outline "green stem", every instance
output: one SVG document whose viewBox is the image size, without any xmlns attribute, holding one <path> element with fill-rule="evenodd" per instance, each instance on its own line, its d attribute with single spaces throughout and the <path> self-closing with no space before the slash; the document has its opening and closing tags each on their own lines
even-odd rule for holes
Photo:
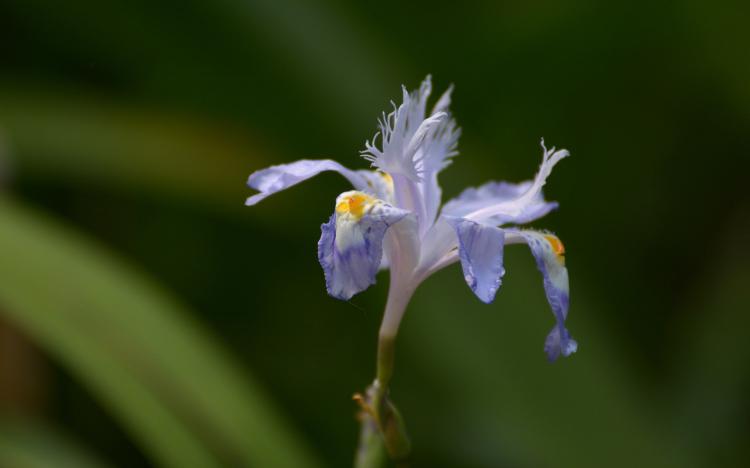
<svg viewBox="0 0 750 468">
<path fill-rule="evenodd" d="M 395 274 L 391 279 L 391 285 L 382 324 L 379 333 L 376 380 L 368 388 L 364 396 L 356 396 L 362 408 L 360 439 L 355 459 L 355 468 L 378 468 L 382 462 L 383 444 L 393 460 L 404 460 L 410 452 L 410 443 L 403 420 L 398 410 L 388 397 L 389 384 L 392 380 L 395 357 L 395 340 L 402 317 L 413 292 L 412 287 L 403 287 L 408 282 L 400 281 Z"/>
<path fill-rule="evenodd" d="M 355 455 L 354 468 L 378 468 L 382 466 L 384 459 L 384 454 L 383 445 L 379 430 L 373 417 L 365 411 L 361 412 L 361 429 L 358 447 Z"/>
<path fill-rule="evenodd" d="M 384 314 L 379 333 L 376 382 L 386 391 L 390 383 L 393 374 L 395 354 L 395 341 L 403 314 L 413 293 L 413 288 L 404 286 L 404 282 L 394 275 L 391 279 L 389 293 Z"/>
</svg>

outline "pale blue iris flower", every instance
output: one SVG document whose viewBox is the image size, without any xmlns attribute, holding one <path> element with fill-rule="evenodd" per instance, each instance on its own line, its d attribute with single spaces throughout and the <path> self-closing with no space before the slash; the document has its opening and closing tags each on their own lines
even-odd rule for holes
<svg viewBox="0 0 750 468">
<path fill-rule="evenodd" d="M 545 201 L 541 190 L 556 163 L 570 154 L 565 150 L 546 149 L 542 140 L 543 157 L 540 168 L 534 179 L 523 183 L 490 182 L 477 188 L 470 188 L 441 206 L 441 191 L 437 177 L 456 154 L 460 131 L 449 111 L 452 88 L 448 89 L 428 112 L 427 101 L 431 92 L 430 76 L 412 94 L 403 89 L 403 103 L 379 120 L 379 131 L 361 154 L 376 170 L 349 170 L 333 160 L 302 160 L 257 171 L 249 177 L 248 185 L 260 192 L 248 198 L 246 205 L 253 205 L 272 194 L 285 189 L 325 171 L 336 171 L 349 180 L 355 190 L 342 193 L 336 200 L 333 214 L 323 226 L 317 254 L 324 271 L 328 294 L 345 300 L 373 285 L 379 269 L 389 268 L 392 282 L 380 336 L 395 336 L 406 305 L 416 287 L 433 273 L 456 262 L 461 263 L 465 281 L 480 300 L 486 303 L 493 301 L 505 272 L 503 261 L 504 245 L 527 243 L 543 276 L 545 293 L 557 322 L 545 341 L 545 351 L 550 360 L 573 353 L 577 347 L 564 325 L 569 305 L 568 278 L 562 242 L 552 234 L 517 227 L 538 219 L 557 207 L 557 203 Z"/>
</svg>

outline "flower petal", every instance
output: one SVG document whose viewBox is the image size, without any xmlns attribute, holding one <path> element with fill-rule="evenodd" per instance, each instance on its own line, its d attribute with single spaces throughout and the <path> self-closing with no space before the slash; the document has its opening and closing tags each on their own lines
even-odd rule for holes
<svg viewBox="0 0 750 468">
<path fill-rule="evenodd" d="M 431 227 L 421 240 L 419 262 L 415 274 L 418 279 L 422 281 L 434 273 L 447 266 L 458 261 L 458 241 L 455 230 L 447 220 L 445 216 L 440 216 Z"/>
<path fill-rule="evenodd" d="M 445 203 L 442 209 L 442 214 L 455 217 L 463 217 L 480 209 L 517 199 L 532 187 L 533 181 L 527 181 L 519 183 L 497 182 L 492 181 L 476 188 L 472 187 L 465 190 L 457 197 Z M 546 202 L 540 189 L 517 214 L 513 215 L 502 213 L 482 220 L 484 224 L 499 225 L 507 223 L 526 224 L 544 216 L 558 207 L 557 202 Z"/>
<path fill-rule="evenodd" d="M 451 163 L 451 158 L 458 154 L 457 147 L 461 129 L 456 127 L 456 121 L 449 117 L 442 120 L 435 131 L 426 138 L 417 159 L 417 169 L 422 178 L 420 188 L 425 208 L 425 225 L 429 226 L 434 222 L 439 211 L 441 200 L 441 191 L 438 181 L 438 173 Z M 423 228 L 422 235 L 427 230 Z"/>
<path fill-rule="evenodd" d="M 363 191 L 393 206 L 395 197 L 394 194 L 394 181 L 390 174 L 382 171 L 362 170 L 358 170 L 357 174 L 361 176 L 365 182 L 365 187 L 357 190 Z"/>
<path fill-rule="evenodd" d="M 454 122 L 448 117 L 447 108 L 450 102 L 450 92 L 446 92 L 439 100 L 433 112 L 428 115 L 426 111 L 426 104 L 432 90 L 431 77 L 427 76 L 418 90 L 410 93 L 403 87 L 403 103 L 397 107 L 394 103 L 394 109 L 389 115 L 384 113 L 379 122 L 379 131 L 372 140 L 365 141 L 365 149 L 360 154 L 374 166 L 393 175 L 401 175 L 417 183 L 427 169 L 426 165 L 444 166 L 444 160 L 455 154 L 455 141 L 458 137 Z M 441 155 L 439 149 L 426 151 L 424 147 L 432 145 L 432 141 L 437 141 L 438 146 L 443 146 L 445 154 Z M 379 135 L 382 141 L 379 149 L 376 144 L 376 140 Z M 432 158 L 432 153 L 438 156 Z"/>
<path fill-rule="evenodd" d="M 250 175 L 247 185 L 261 192 L 248 198 L 246 202 L 247 206 L 254 205 L 269 196 L 299 183 L 325 171 L 334 171 L 339 173 L 349 180 L 356 189 L 365 189 L 366 181 L 362 175 L 355 171 L 350 170 L 333 160 L 300 160 L 292 163 L 273 166 L 257 171 Z"/>
<path fill-rule="evenodd" d="M 413 273 L 419 260 L 420 252 L 420 243 L 418 219 L 414 213 L 405 210 L 408 214 L 390 228 L 385 238 L 384 247 L 384 257 L 387 257 L 388 266 L 391 274 L 391 279 L 397 277 L 402 280 L 411 282 L 413 278 Z"/>
<path fill-rule="evenodd" d="M 452 83 L 441 96 L 433 107 L 432 114 L 435 114 L 439 112 L 448 112 L 449 107 L 451 102 L 451 97 L 454 87 Z"/>
<path fill-rule="evenodd" d="M 438 214 L 441 196 L 440 188 L 437 182 L 437 173 L 448 165 L 451 157 L 455 156 L 460 131 L 448 111 L 452 87 L 442 95 L 430 114 L 427 109 L 427 102 L 432 90 L 431 78 L 429 75 L 422 83 L 419 89 L 409 94 L 403 87 L 403 102 L 387 115 L 383 114 L 379 122 L 380 129 L 371 142 L 366 141 L 362 156 L 380 170 L 387 172 L 394 178 L 394 205 L 411 211 L 416 214 L 419 225 L 419 235 L 423 236 L 434 222 Z M 375 141 L 379 134 L 381 141 L 380 148 Z"/>
<path fill-rule="evenodd" d="M 504 234 L 503 230 L 493 226 L 484 225 L 468 220 L 460 218 L 451 218 L 445 217 L 446 221 L 452 225 L 458 238 L 459 256 L 466 282 L 479 299 L 486 303 L 492 303 L 501 283 L 501 278 L 504 274 L 503 261 Z"/>
<path fill-rule="evenodd" d="M 369 140 L 365 142 L 365 149 L 361 153 L 364 158 L 371 162 L 373 166 L 393 175 L 400 174 L 414 180 L 418 179 L 413 159 L 414 154 L 406 154 L 406 149 L 409 144 L 416 129 L 424 118 L 424 114 L 414 122 L 409 120 L 416 119 L 417 109 L 419 109 L 419 99 L 413 99 L 404 88 L 403 93 L 403 102 L 397 108 L 394 103 L 394 110 L 386 116 L 384 112 L 379 122 L 380 131 L 373 137 L 372 144 Z M 379 135 L 381 140 L 381 148 L 376 147 L 376 140 Z"/>
<path fill-rule="evenodd" d="M 341 194 L 337 199 L 335 212 L 327 223 L 321 226 L 322 233 L 318 245 L 318 257 L 325 274 L 327 291 L 330 295 L 345 301 L 375 283 L 375 277 L 380 265 L 383 254 L 383 239 L 389 227 L 404 218 L 410 212 L 395 208 L 362 192 L 350 191 Z"/>
<path fill-rule="evenodd" d="M 528 211 L 539 204 L 542 188 L 555 165 L 562 159 L 570 155 L 567 150 L 555 151 L 555 148 L 547 150 L 542 139 L 541 145 L 544 151 L 543 160 L 537 175 L 528 187 L 518 196 L 489 204 L 467 214 L 463 217 L 481 222 L 489 222 L 499 217 L 507 222 L 519 222 L 517 220 L 526 220 L 529 216 Z"/>
<path fill-rule="evenodd" d="M 548 335 L 545 342 L 545 351 L 550 361 L 554 361 L 561 355 L 568 356 L 577 350 L 577 343 L 570 335 L 565 325 L 569 304 L 569 293 L 568 274 L 565 265 L 564 248 L 559 238 L 552 234 L 526 230 L 512 231 L 506 229 L 506 243 L 527 243 L 544 278 L 544 287 L 547 298 L 557 323 Z"/>
</svg>

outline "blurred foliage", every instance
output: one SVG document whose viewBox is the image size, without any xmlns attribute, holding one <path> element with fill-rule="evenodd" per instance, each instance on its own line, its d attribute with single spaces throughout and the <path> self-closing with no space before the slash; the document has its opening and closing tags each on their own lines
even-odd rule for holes
<svg viewBox="0 0 750 468">
<path fill-rule="evenodd" d="M 7 420 L 0 423 L 0 464 L 3 466 L 21 468 L 43 468 L 55 466 L 61 468 L 104 468 L 108 466 L 92 457 L 82 449 L 59 432 L 46 427 L 24 421 Z"/>
<path fill-rule="evenodd" d="M 68 234 L 3 200 L 0 204 L 0 213 L 4 222 L 0 229 L 0 254 L 4 260 L 0 269 L 5 280 L 0 287 L 0 302 L 5 306 L 8 316 L 41 345 L 64 362 L 119 416 L 156 460 L 167 466 L 182 467 L 194 464 L 202 466 L 242 465 L 283 466 L 312 466 L 307 455 L 269 408 L 269 403 L 255 386 L 241 375 L 229 358 L 167 298 L 91 245 L 72 238 Z"/>
<path fill-rule="evenodd" d="M 19 171 L 33 173 L 38 179 L 58 180 L 62 177 L 72 182 L 104 187 L 116 185 L 125 190 L 147 189 L 161 193 L 192 197 L 194 202 L 207 204 L 219 200 L 242 196 L 245 192 L 241 183 L 228 184 L 233 180 L 241 181 L 249 166 L 248 161 L 265 161 L 247 137 L 218 126 L 136 107 L 78 96 L 74 98 L 37 90 L 28 90 L 21 86 L 8 85 L 0 87 L 2 107 L 0 115 L 5 131 L 11 135 L 15 147 L 22 148 L 25 155 L 19 162 Z M 79 135 L 89 135 L 85 140 Z"/>
<path fill-rule="evenodd" d="M 429 72 L 439 88 L 456 84 L 454 111 L 464 130 L 460 155 L 440 179 L 447 197 L 490 179 L 523 180 L 537 169 L 539 137 L 573 152 L 551 178 L 545 191 L 562 209 L 537 224 L 555 231 L 565 240 L 573 294 L 569 327 L 581 346 L 576 356 L 549 366 L 541 350 L 551 319 L 531 256 L 520 247 L 508 249 L 503 289 L 492 306 L 479 304 L 464 284 L 457 266 L 437 274 L 417 292 L 400 333 L 394 392 L 414 437 L 414 467 L 742 466 L 750 455 L 750 353 L 748 349 L 750 202 L 744 181 L 750 149 L 750 63 L 746 59 L 748 4 L 740 2 L 471 2 L 349 3 L 337 0 L 108 1 L 5 0 L 0 6 L 0 256 L 0 317 L 43 352 L 44 360 L 0 379 L 4 385 L 44 386 L 39 402 L 24 405 L 0 391 L 0 464 L 11 466 L 86 466 L 81 459 L 101 459 L 113 466 L 314 466 L 350 466 L 357 432 L 351 395 L 372 379 L 377 327 L 387 280 L 348 303 L 327 298 L 315 256 L 318 228 L 346 183 L 329 174 L 247 209 L 244 179 L 253 169 L 306 157 L 333 157 L 350 167 L 365 167 L 357 153 L 402 83 L 412 88 Z M 4 362 L 33 363 L 27 347 L 1 347 Z"/>
</svg>

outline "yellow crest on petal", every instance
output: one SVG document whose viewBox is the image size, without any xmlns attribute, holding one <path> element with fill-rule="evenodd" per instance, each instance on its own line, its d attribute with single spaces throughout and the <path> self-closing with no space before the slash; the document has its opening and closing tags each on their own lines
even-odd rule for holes
<svg viewBox="0 0 750 468">
<path fill-rule="evenodd" d="M 388 173 L 384 171 L 378 171 L 378 173 L 388 185 L 392 188 L 393 186 L 393 180 L 392 176 Z"/>
<path fill-rule="evenodd" d="M 563 244 L 558 237 L 550 234 L 545 234 L 544 237 L 547 241 L 552 249 L 553 252 L 557 258 L 560 263 L 564 265 L 565 260 L 564 256 L 565 254 L 565 249 Z"/>
<path fill-rule="evenodd" d="M 337 200 L 336 209 L 337 214 L 341 215 L 348 214 L 352 216 L 355 220 L 359 220 L 367 211 L 375 203 L 376 199 L 364 193 L 356 191 L 342 193 Z"/>
</svg>

